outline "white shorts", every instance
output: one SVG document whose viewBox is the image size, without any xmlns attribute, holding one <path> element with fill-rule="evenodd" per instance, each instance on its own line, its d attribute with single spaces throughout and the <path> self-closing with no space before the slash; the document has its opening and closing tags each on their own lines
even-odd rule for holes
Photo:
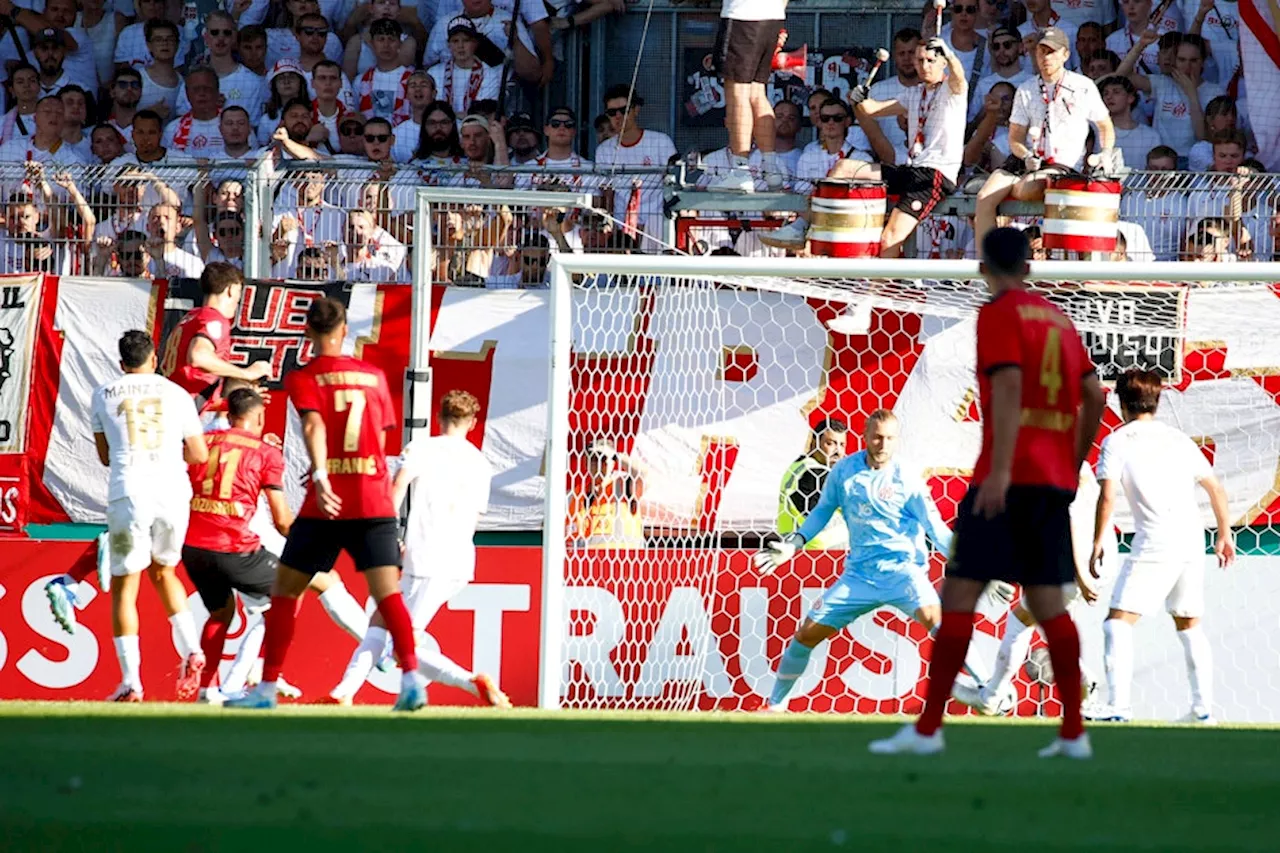
<svg viewBox="0 0 1280 853">
<path fill-rule="evenodd" d="M 109 563 L 112 576 L 121 577 L 142 572 L 155 562 L 165 566 L 176 566 L 180 561 L 189 519 L 189 500 L 179 499 L 170 501 L 154 500 L 139 502 L 129 498 L 122 498 L 108 503 L 107 510 Z"/>
<path fill-rule="evenodd" d="M 439 610 L 445 603 L 469 584 L 469 580 L 461 578 L 424 577 L 403 573 L 400 580 L 400 590 L 411 617 L 411 622 L 415 632 L 423 632 Z"/>
<path fill-rule="evenodd" d="M 1127 560 L 1119 574 L 1111 600 L 1111 608 L 1143 616 L 1157 612 L 1162 600 L 1168 613 L 1175 617 L 1198 618 L 1204 614 L 1204 558 L 1197 558 L 1181 562 L 1168 562 L 1137 560 Z"/>
</svg>

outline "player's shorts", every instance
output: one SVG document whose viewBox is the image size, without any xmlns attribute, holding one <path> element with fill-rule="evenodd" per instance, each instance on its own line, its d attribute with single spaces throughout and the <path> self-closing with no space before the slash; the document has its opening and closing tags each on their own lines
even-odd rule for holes
<svg viewBox="0 0 1280 853">
<path fill-rule="evenodd" d="M 337 519 L 297 518 L 294 523 L 280 558 L 281 564 L 311 575 L 332 569 L 342 551 L 348 552 L 358 572 L 383 566 L 401 567 L 401 556 L 398 535 L 398 521 L 392 518 L 380 519 Z"/>
<path fill-rule="evenodd" d="M 120 498 L 109 503 L 107 507 L 108 545 L 110 572 L 113 577 L 122 577 L 142 572 L 155 562 L 165 566 L 175 566 L 179 563 L 189 520 L 189 501 L 180 499 L 171 501 L 151 500 L 140 501 L 129 498 Z"/>
<path fill-rule="evenodd" d="M 928 167 L 900 165 L 882 165 L 880 169 L 888 195 L 900 198 L 895 208 L 919 221 L 925 219 L 939 203 L 955 191 L 955 184 L 936 169 Z"/>
<path fill-rule="evenodd" d="M 417 576 L 406 572 L 400 578 L 400 590 L 407 609 L 410 613 L 412 625 L 415 632 L 424 631 L 441 607 L 455 595 L 466 587 L 470 581 L 464 578 L 432 577 Z"/>
<path fill-rule="evenodd" d="M 893 606 L 909 616 L 920 608 L 939 604 L 939 598 L 923 567 L 903 566 L 901 570 L 881 573 L 873 580 L 853 572 L 845 572 L 822 596 L 806 617 L 820 624 L 840 630 L 861 616 L 885 606 Z"/>
<path fill-rule="evenodd" d="M 233 590 L 259 599 L 270 596 L 272 585 L 276 576 L 277 563 L 275 558 L 264 549 L 246 553 L 223 553 L 187 546 L 182 549 L 183 564 L 188 575 L 195 586 L 206 608 L 211 612 L 218 610 L 225 606 Z"/>
<path fill-rule="evenodd" d="M 727 83 L 767 83 L 772 73 L 772 60 L 777 48 L 778 36 L 785 22 L 781 20 L 761 21 L 746 21 L 721 18 L 713 52 L 714 67 Z"/>
<path fill-rule="evenodd" d="M 1146 560 L 1126 560 L 1120 572 L 1111 599 L 1110 608 L 1144 616 L 1157 612 L 1162 601 L 1171 617 L 1200 618 L 1204 613 L 1204 582 L 1205 558 L 1198 557 L 1175 563 Z"/>
<path fill-rule="evenodd" d="M 1003 580 L 1024 586 L 1045 585 L 1063 585 L 1074 583 L 1075 569 L 1069 511 L 1072 494 L 1050 487 L 1013 485 L 1009 489 L 1004 512 L 991 519 L 974 513 L 973 508 L 977 487 L 971 486 L 960 503 L 957 513 L 947 575 L 980 581 Z"/>
</svg>

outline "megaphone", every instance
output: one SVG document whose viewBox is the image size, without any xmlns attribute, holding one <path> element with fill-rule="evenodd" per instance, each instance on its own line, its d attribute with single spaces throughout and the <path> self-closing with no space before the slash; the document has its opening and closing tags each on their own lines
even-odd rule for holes
<svg viewBox="0 0 1280 853">
<path fill-rule="evenodd" d="M 797 50 L 789 51 L 778 50 L 774 55 L 772 62 L 772 68 L 776 71 L 792 71 L 804 69 L 807 63 L 807 43 Z"/>
</svg>

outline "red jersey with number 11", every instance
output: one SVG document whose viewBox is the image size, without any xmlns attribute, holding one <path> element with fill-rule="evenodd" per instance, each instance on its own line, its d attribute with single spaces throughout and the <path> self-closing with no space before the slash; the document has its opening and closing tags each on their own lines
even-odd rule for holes
<svg viewBox="0 0 1280 853">
<path fill-rule="evenodd" d="M 981 307 L 977 321 L 977 368 L 982 424 L 982 447 L 971 482 L 978 485 L 990 474 L 993 437 L 991 413 L 991 376 L 1003 367 L 1020 367 L 1022 379 L 1020 427 L 1015 448 L 1011 484 L 1045 486 L 1075 492 L 1079 475 L 1076 454 L 1076 426 L 1082 395 L 1082 382 L 1095 368 L 1070 318 L 1041 295 L 1025 290 L 1006 290 Z"/>
<path fill-rule="evenodd" d="M 259 537 L 248 528 L 257 510 L 260 492 L 264 489 L 283 489 L 284 460 L 281 451 L 245 430 L 231 429 L 206 433 L 205 438 L 209 449 L 208 462 L 188 466 L 193 491 L 186 545 L 219 553 L 238 554 L 256 552 L 260 546 Z"/>
<path fill-rule="evenodd" d="M 386 378 L 380 369 L 364 361 L 348 356 L 319 356 L 304 367 L 287 375 L 284 381 L 286 390 L 298 413 L 317 412 L 326 426 L 327 467 L 330 484 L 342 502 L 339 519 L 377 519 L 398 517 L 392 502 L 391 482 L 381 436 L 395 425 L 396 417 Z M 298 517 L 323 519 L 312 483 Z"/>
</svg>

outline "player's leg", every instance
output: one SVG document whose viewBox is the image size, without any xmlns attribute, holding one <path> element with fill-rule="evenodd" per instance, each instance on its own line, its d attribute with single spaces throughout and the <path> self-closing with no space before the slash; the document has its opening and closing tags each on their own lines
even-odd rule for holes
<svg viewBox="0 0 1280 853">
<path fill-rule="evenodd" d="M 1025 660 L 1035 634 L 1035 620 L 1022 603 L 1011 609 L 1006 622 L 1005 631 L 993 665 L 992 673 L 978 692 L 975 703 L 968 703 L 981 713 L 990 714 L 1007 713 L 1014 676 Z"/>
<path fill-rule="evenodd" d="M 142 700 L 143 691 L 140 674 L 140 648 L 138 634 L 139 623 L 136 604 L 140 578 L 140 572 L 113 574 L 111 582 L 112 614 L 112 626 L 114 645 L 122 676 L 121 684 L 107 701 L 137 702 Z"/>
<path fill-rule="evenodd" d="M 1201 624 L 1204 608 L 1203 578 L 1204 570 L 1202 561 L 1185 565 L 1167 599 L 1167 608 L 1173 618 L 1178 638 L 1184 650 L 1192 702 L 1191 717 L 1197 722 L 1210 725 L 1216 723 L 1213 714 L 1213 658 L 1211 646 Z"/>
<path fill-rule="evenodd" d="M 243 596 L 245 619 L 245 627 L 241 637 L 235 658 L 222 679 L 221 692 L 226 696 L 234 696 L 242 693 L 252 670 L 260 659 L 262 646 L 265 635 L 265 613 L 270 607 L 269 588 L 267 594 L 261 597 Z"/>
<path fill-rule="evenodd" d="M 188 597 L 186 588 L 177 574 L 189 519 L 189 506 L 184 502 L 176 505 L 165 504 L 158 507 L 150 527 L 152 564 L 149 570 L 149 578 L 157 590 L 172 627 L 179 653 L 183 659 L 176 688 L 178 700 L 183 701 L 196 697 L 199 687 L 199 680 L 206 664 L 193 618 L 188 606 Z"/>
<path fill-rule="evenodd" d="M 833 621 L 839 619 L 824 602 L 820 604 L 802 624 L 784 649 L 775 674 L 775 680 L 766 709 L 776 711 L 786 711 L 790 694 L 799 678 L 803 676 L 808 666 L 813 649 L 819 644 L 837 633 L 842 627 L 816 621 L 814 613 L 824 619 Z"/>
<path fill-rule="evenodd" d="M 365 576 L 370 596 L 374 599 L 392 642 L 396 660 L 402 671 L 401 692 L 392 710 L 413 711 L 426 704 L 425 682 L 419 673 L 413 622 L 399 588 L 399 582 L 402 557 L 398 535 L 398 522 L 394 519 L 361 520 L 349 529 L 343 545 L 352 558 L 355 568 Z"/>
<path fill-rule="evenodd" d="M 766 186 L 770 190 L 782 189 L 786 176 L 775 151 L 776 141 L 774 110 L 764 83 L 756 82 L 751 85 L 750 93 L 753 116 L 753 136 L 762 156 Z M 771 67 L 772 56 L 767 61 Z"/>
<path fill-rule="evenodd" d="M 1000 168 L 989 176 L 976 197 L 974 227 L 975 245 L 981 246 L 986 234 L 996 226 L 998 207 L 1010 194 L 1014 186 L 1018 181 L 1018 177 Z"/>
<path fill-rule="evenodd" d="M 369 619 L 364 609 L 349 591 L 336 571 L 321 572 L 313 577 L 309 588 L 317 593 L 319 601 L 333 622 L 358 642 L 364 637 L 369 627 Z"/>
<path fill-rule="evenodd" d="M 913 568 L 903 572 L 898 585 L 887 603 L 910 615 L 934 636 L 941 623 L 942 617 L 941 601 L 924 567 Z M 971 644 L 961 668 L 979 685 L 983 683 L 982 667 L 977 650 Z M 953 695 L 960 699 L 959 690 L 961 685 L 957 682 L 953 687 Z"/>
<path fill-rule="evenodd" d="M 56 622 L 69 634 L 74 634 L 77 624 L 75 609 L 81 605 L 76 590 L 80 582 L 87 580 L 104 561 L 100 558 L 106 553 L 99 554 L 105 548 L 99 547 L 85 553 L 67 572 L 50 580 L 44 588 L 51 612 Z M 109 590 L 109 571 L 108 582 L 104 591 Z"/>
<path fill-rule="evenodd" d="M 1078 758 L 1091 757 L 1091 749 L 1086 748 L 1087 740 L 1084 736 L 1081 677 L 1079 668 L 1080 648 L 1079 636 L 1074 622 L 1066 609 L 1065 597 L 1060 584 L 1036 584 L 1024 586 L 1023 594 L 1028 607 L 1041 626 L 1047 641 L 1056 684 L 1063 707 L 1063 714 L 1059 738 L 1042 756 L 1062 754 Z M 1072 753 L 1062 745 L 1068 742 L 1080 743 L 1080 749 Z"/>
<path fill-rule="evenodd" d="M 1160 601 L 1167 599 L 1176 580 L 1176 576 L 1171 578 L 1166 566 L 1154 562 L 1126 560 L 1119 574 L 1113 591 L 1107 618 L 1103 625 L 1104 637 L 1104 664 L 1109 693 L 1110 709 L 1099 718 L 1117 722 L 1126 722 L 1132 718 L 1132 700 L 1131 696 L 1134 661 L 1133 627 L 1141 617 L 1154 612 Z"/>
<path fill-rule="evenodd" d="M 382 658 L 389 644 L 389 635 L 380 612 L 375 612 L 369 622 L 369 627 L 351 657 L 340 681 L 329 693 L 329 699 L 338 704 L 350 704 L 355 694 L 365 682 L 373 668 Z M 402 575 L 401 580 L 402 595 L 409 597 L 405 582 L 414 580 L 407 575 Z"/>
<path fill-rule="evenodd" d="M 199 646 L 206 663 L 198 677 L 199 696 L 203 700 L 217 673 L 223 647 L 234 612 L 234 599 L 230 585 L 217 561 L 230 555 L 221 555 L 203 549 L 184 547 L 182 554 L 184 568 L 209 614 L 200 632 Z"/>
</svg>

